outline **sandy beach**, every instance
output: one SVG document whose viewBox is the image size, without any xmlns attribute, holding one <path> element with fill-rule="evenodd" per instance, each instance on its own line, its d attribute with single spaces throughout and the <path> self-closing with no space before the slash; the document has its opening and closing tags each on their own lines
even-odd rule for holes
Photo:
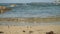
<svg viewBox="0 0 60 34">
<path fill-rule="evenodd" d="M 48 32 L 52 31 L 56 34 L 60 34 L 60 24 L 59 26 L 57 25 L 50 25 L 46 26 L 0 26 L 0 32 L 4 32 L 1 34 L 46 34 L 46 32 Z M 32 33 L 28 33 L 31 31 L 32 31 Z"/>
<path fill-rule="evenodd" d="M 50 31 L 53 31 L 54 32 L 54 34 L 60 34 L 60 25 L 54 25 L 51 23 L 56 22 L 57 23 L 57 22 L 60 22 L 60 18 L 58 17 L 58 18 L 0 18 L 0 21 L 1 23 L 4 22 L 5 23 L 5 25 L 0 25 L 0 33 L 2 33 L 2 34 L 46 34 L 46 32 L 50 32 Z M 34 26 L 32 25 L 32 26 L 30 26 L 31 24 L 29 25 L 29 24 L 28 25 L 24 23 L 21 24 L 20 22 L 27 22 L 28 24 L 30 21 L 32 23 L 36 22 L 36 24 Z M 42 23 L 42 22 L 45 23 L 46 25 L 41 25 L 40 24 L 36 26 L 36 24 L 39 22 L 40 23 L 41 22 Z M 15 23 L 16 25 L 13 25 L 14 23 L 13 22 L 17 22 Z M 49 24 L 46 24 L 50 22 L 51 24 L 49 25 Z M 12 23 L 10 24 L 9 22 L 12 22 Z M 19 24 L 20 26 L 17 26 Z M 21 26 L 23 24 L 24 26 Z M 9 23 L 8 25 L 6 24 Z M 5 23 L 5 22 L 7 22 L 7 23 Z M 4 22 L 4 21 L 6 21 Z M 17 24 L 17 23 L 19 23 Z M 11 24 L 13 24 L 11 25 Z M 19 24 L 20 23 L 20 24 Z M 10 24 L 10 25 L 9 24 Z M 25 25 L 24 24 L 25 24 Z M 31 33 L 30 32 L 31 32 Z"/>
</svg>

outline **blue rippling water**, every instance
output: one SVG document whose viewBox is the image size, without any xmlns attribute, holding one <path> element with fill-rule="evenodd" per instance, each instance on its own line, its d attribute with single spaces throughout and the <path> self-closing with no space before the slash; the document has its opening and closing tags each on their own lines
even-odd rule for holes
<svg viewBox="0 0 60 34">
<path fill-rule="evenodd" d="M 16 3 L 16 6 L 15 7 L 10 7 L 10 4 L 9 3 L 3 4 L 3 3 L 0 3 L 0 6 L 6 6 L 6 7 L 12 8 L 12 10 L 9 11 L 4 13 L 4 14 L 0 14 L 0 18 L 9 18 L 9 17 L 41 17 L 41 18 L 50 17 L 50 16 L 55 16 L 56 17 L 56 16 L 60 16 L 60 6 L 57 6 L 52 4 L 22 4 L 20 3 L 20 4 L 19 3 Z M 12 3 L 11 4 L 12 4 Z"/>
</svg>

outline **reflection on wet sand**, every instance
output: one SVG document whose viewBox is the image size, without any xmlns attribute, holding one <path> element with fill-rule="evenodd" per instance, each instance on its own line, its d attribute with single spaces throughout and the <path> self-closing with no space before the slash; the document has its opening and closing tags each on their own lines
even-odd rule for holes
<svg viewBox="0 0 60 34">
<path fill-rule="evenodd" d="M 18 22 L 59 22 L 60 21 L 60 17 L 56 18 L 0 18 L 0 21 L 7 21 Z"/>
</svg>

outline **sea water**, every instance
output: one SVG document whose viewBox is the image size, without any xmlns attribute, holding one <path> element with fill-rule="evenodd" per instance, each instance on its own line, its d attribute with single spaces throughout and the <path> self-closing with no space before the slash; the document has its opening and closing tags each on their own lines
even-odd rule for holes
<svg viewBox="0 0 60 34">
<path fill-rule="evenodd" d="M 3 4 L 5 3 L 0 3 L 0 6 L 5 6 L 10 8 L 13 9 L 2 14 L 0 14 L 0 18 L 4 18 L 15 17 L 38 17 L 43 18 L 53 16 L 58 17 L 56 16 L 60 16 L 60 5 L 47 4 L 42 4 L 44 3 L 40 4 L 28 4 L 24 3 L 26 4 L 22 3 L 23 4 L 19 3 L 21 4 L 17 3 L 14 3 L 15 4 L 17 5 L 14 7 L 9 6 L 12 4 L 14 4 L 12 3 L 7 3 Z"/>
<path fill-rule="evenodd" d="M 26 4 L 22 3 L 24 4 L 19 3 L 14 3 L 14 4 L 16 4 L 16 6 L 14 7 L 9 6 L 12 4 L 13 4 L 13 3 L 0 3 L 0 6 L 5 6 L 12 9 L 12 10 L 6 12 L 2 14 L 0 14 L 0 18 L 9 18 L 16 17 L 20 18 L 24 17 L 22 18 L 27 17 L 28 18 L 32 17 L 36 17 L 45 18 L 53 16 L 56 17 L 60 17 L 60 5 L 56 5 L 50 4 L 46 5 L 48 4 L 42 4 L 44 3 L 40 4 L 36 5 L 38 4 Z M 25 22 L 27 23 L 23 22 L 16 22 L 18 23 L 14 22 L 0 22 L 0 25 L 24 25 L 22 26 L 27 25 L 27 26 L 30 25 L 28 26 L 35 25 L 60 25 L 60 22 L 56 22 L 46 23 L 29 23 Z"/>
</svg>

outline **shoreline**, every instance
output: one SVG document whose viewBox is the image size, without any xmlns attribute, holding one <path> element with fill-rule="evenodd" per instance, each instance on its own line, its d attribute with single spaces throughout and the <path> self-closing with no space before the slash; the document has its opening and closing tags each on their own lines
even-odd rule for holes
<svg viewBox="0 0 60 34">
<path fill-rule="evenodd" d="M 60 17 L 52 18 L 54 17 L 50 18 L 43 18 L 35 17 L 37 18 L 33 17 L 31 18 L 0 18 L 0 21 L 5 21 L 16 22 L 60 22 Z"/>
</svg>

